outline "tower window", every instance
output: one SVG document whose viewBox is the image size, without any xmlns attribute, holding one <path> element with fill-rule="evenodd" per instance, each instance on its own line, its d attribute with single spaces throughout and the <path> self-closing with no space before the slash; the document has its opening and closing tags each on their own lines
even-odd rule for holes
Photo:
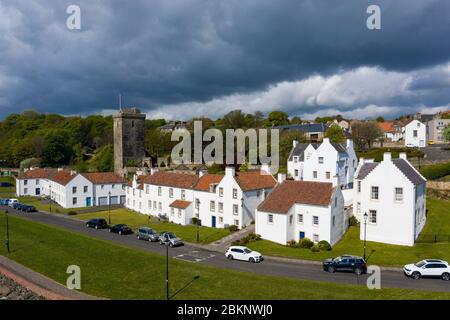
<svg viewBox="0 0 450 320">
<path fill-rule="evenodd" d="M 132 120 L 131 125 L 133 129 L 134 127 L 134 120 Z"/>
</svg>

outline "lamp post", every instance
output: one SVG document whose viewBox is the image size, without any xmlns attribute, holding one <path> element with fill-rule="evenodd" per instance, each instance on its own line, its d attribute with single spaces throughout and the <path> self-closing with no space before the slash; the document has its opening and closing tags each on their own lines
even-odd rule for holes
<svg viewBox="0 0 450 320">
<path fill-rule="evenodd" d="M 51 208 L 52 200 L 52 187 L 50 183 L 49 188 L 49 196 L 50 194 L 49 205 L 50 206 L 49 209 L 51 213 L 52 211 L 52 206 Z"/>
<path fill-rule="evenodd" d="M 168 255 L 169 249 L 168 251 L 169 246 L 166 242 L 165 246 L 166 244 L 166 299 L 168 300 L 170 299 L 169 294 L 169 262 Z"/>
<path fill-rule="evenodd" d="M 366 235 L 367 223 L 368 215 L 366 211 L 363 216 L 364 218 L 364 261 L 366 261 Z"/>
<path fill-rule="evenodd" d="M 8 254 L 10 253 L 9 236 L 9 225 L 8 214 L 8 210 L 5 210 L 6 229 L 6 236 L 5 245 L 7 249 Z"/>
<path fill-rule="evenodd" d="M 111 193 L 109 190 L 108 195 L 108 224 L 111 225 L 111 219 L 110 215 L 111 211 Z"/>
<path fill-rule="evenodd" d="M 197 206 L 198 204 L 197 211 L 197 221 L 196 226 L 197 224 L 196 233 L 197 233 L 196 236 L 196 242 L 199 243 L 199 231 L 200 221 L 199 216 L 200 204 L 200 200 L 197 200 Z"/>
</svg>

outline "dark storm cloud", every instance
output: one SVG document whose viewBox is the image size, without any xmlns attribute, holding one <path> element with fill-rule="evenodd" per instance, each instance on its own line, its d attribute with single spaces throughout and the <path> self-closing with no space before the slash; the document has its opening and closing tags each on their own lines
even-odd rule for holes
<svg viewBox="0 0 450 320">
<path fill-rule="evenodd" d="M 450 2 L 446 0 L 347 1 L 295 0 L 236 0 L 210 1 L 204 0 L 136 1 L 76 1 L 82 11 L 82 31 L 71 31 L 66 28 L 66 9 L 73 1 L 39 1 L 3 0 L 0 5 L 0 117 L 28 108 L 70 114 L 86 114 L 117 107 L 117 95 L 122 91 L 125 103 L 137 105 L 146 111 L 154 110 L 163 105 L 208 101 L 217 97 L 261 91 L 280 82 L 301 80 L 315 74 L 327 76 L 362 66 L 377 66 L 384 70 L 406 73 L 438 66 L 450 61 Z M 449 96 L 441 87 L 448 85 L 448 72 L 437 70 L 414 81 L 410 89 L 429 92 L 416 101 L 410 97 L 388 97 L 385 101 L 392 105 L 420 104 L 435 106 L 449 102 Z M 369 4 L 379 4 L 382 10 L 382 31 L 369 31 L 366 27 L 366 10 Z M 279 108 L 294 112 L 292 106 L 280 104 Z M 339 105 L 319 105 L 316 110 Z M 428 93 L 437 89 L 435 96 Z"/>
</svg>

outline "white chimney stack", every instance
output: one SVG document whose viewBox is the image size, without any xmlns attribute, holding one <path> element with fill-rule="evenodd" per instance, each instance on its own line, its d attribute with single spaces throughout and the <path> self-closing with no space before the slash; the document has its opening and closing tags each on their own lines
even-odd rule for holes
<svg viewBox="0 0 450 320">
<path fill-rule="evenodd" d="M 202 177 L 208 173 L 207 170 L 201 169 L 203 170 L 199 170 L 199 177 Z"/>
<path fill-rule="evenodd" d="M 225 176 L 230 176 L 234 177 L 235 175 L 235 168 L 230 166 L 228 167 L 226 167 L 225 170 Z"/>
<path fill-rule="evenodd" d="M 403 152 L 399 154 L 399 158 L 402 159 L 407 160 L 407 154 L 404 152 Z"/>
<path fill-rule="evenodd" d="M 158 172 L 158 168 L 151 168 L 150 170 L 150 174 L 153 175 L 157 172 Z"/>
<path fill-rule="evenodd" d="M 294 149 L 298 144 L 300 142 L 297 140 L 293 140 L 293 145 Z"/>
<path fill-rule="evenodd" d="M 324 137 L 323 140 L 324 143 L 330 143 L 330 141 L 328 137 Z"/>
<path fill-rule="evenodd" d="M 347 149 L 352 148 L 353 148 L 353 143 L 352 139 L 347 139 L 346 142 L 346 147 Z"/>
<path fill-rule="evenodd" d="M 283 183 L 286 179 L 286 174 L 282 173 L 278 173 L 277 179 L 279 184 Z"/>
<path fill-rule="evenodd" d="M 267 164 L 262 164 L 260 170 L 262 175 L 263 174 L 271 174 L 270 170 L 270 166 Z"/>
<path fill-rule="evenodd" d="M 383 157 L 383 161 L 391 161 L 392 157 L 391 158 L 391 153 L 389 152 L 385 152 Z"/>
</svg>

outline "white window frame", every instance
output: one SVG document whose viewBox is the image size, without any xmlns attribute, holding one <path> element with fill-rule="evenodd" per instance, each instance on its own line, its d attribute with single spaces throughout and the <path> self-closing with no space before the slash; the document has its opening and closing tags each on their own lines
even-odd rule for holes
<svg viewBox="0 0 450 320">
<path fill-rule="evenodd" d="M 267 223 L 271 225 L 272 223 L 273 225 L 273 214 L 268 214 L 267 217 Z"/>
<path fill-rule="evenodd" d="M 401 187 L 394 187 L 394 201 L 397 202 L 403 202 L 404 198 L 404 195 L 403 190 L 405 190 Z M 402 191 L 400 192 L 402 193 L 397 193 L 398 190 Z M 400 198 L 399 196 L 400 194 Z"/>
<path fill-rule="evenodd" d="M 374 225 L 378 224 L 377 223 L 377 210 L 369 210 L 369 215 L 368 220 L 369 224 Z M 373 218 L 375 218 L 375 222 L 373 222 Z"/>
<path fill-rule="evenodd" d="M 304 215 L 300 213 L 298 214 L 297 215 L 297 223 L 303 225 L 304 221 Z"/>
<path fill-rule="evenodd" d="M 378 201 L 379 199 L 379 187 L 377 186 L 371 186 L 371 187 L 370 191 L 371 189 L 370 199 L 374 201 Z M 374 198 L 375 192 L 374 193 L 374 188 L 376 188 L 376 196 L 378 197 Z"/>
<path fill-rule="evenodd" d="M 313 216 L 312 217 L 312 222 L 313 226 L 318 227 L 320 222 L 319 216 L 315 215 Z M 317 224 L 315 221 L 317 218 Z"/>
</svg>

